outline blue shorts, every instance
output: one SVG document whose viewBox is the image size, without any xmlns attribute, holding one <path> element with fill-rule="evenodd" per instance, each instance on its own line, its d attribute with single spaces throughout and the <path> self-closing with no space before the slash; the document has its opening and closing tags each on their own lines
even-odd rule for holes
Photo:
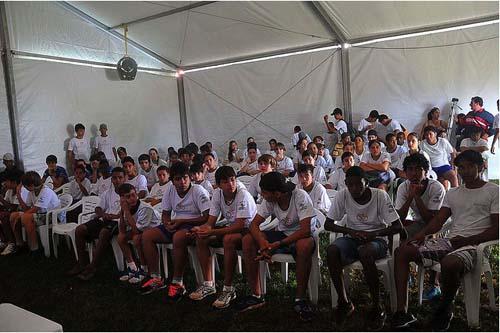
<svg viewBox="0 0 500 333">
<path fill-rule="evenodd" d="M 163 223 L 156 227 L 156 228 L 161 231 L 164 236 L 166 239 L 166 243 L 172 243 L 173 239 L 173 234 L 174 236 L 175 232 L 171 232 L 168 230 L 167 229 Z M 186 224 L 182 226 L 177 230 L 189 230 L 195 226 L 188 224 Z"/>
<path fill-rule="evenodd" d="M 360 259 L 358 249 L 360 246 L 369 244 L 375 248 L 376 253 L 375 260 L 381 259 L 387 256 L 387 252 L 388 248 L 387 242 L 381 238 L 377 238 L 371 241 L 366 242 L 349 237 L 344 236 L 336 239 L 330 246 L 336 246 L 340 250 L 341 260 L 342 264 L 345 266 L 357 261 Z"/>
<path fill-rule="evenodd" d="M 436 173 L 438 177 L 442 177 L 446 172 L 453 170 L 454 169 L 450 166 L 452 165 L 445 165 L 437 167 L 432 167 L 432 170 Z"/>
<path fill-rule="evenodd" d="M 267 231 L 263 231 L 264 234 L 268 242 L 271 243 L 278 242 L 288 237 L 284 232 L 280 231 L 273 230 L 269 230 Z M 293 243 L 286 246 L 284 246 L 273 251 L 272 254 L 291 254 L 295 259 L 296 255 L 296 248 L 295 243 Z M 311 237 L 313 240 L 314 243 L 314 239 Z M 313 250 L 314 252 L 314 247 Z"/>
</svg>

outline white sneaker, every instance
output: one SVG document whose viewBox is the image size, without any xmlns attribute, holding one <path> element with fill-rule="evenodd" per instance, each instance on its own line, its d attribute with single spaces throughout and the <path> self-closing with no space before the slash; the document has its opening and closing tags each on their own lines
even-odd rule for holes
<svg viewBox="0 0 500 333">
<path fill-rule="evenodd" d="M 197 291 L 192 292 L 189 296 L 192 300 L 201 300 L 208 296 L 216 293 L 216 290 L 214 286 L 210 286 L 205 284 L 201 284 L 196 290 Z"/>
<path fill-rule="evenodd" d="M 16 245 L 12 243 L 9 243 L 2 252 L 1 255 L 4 256 L 16 253 L 17 251 Z"/>
<path fill-rule="evenodd" d="M 230 305 L 231 301 L 235 299 L 236 297 L 236 293 L 235 289 L 234 289 L 230 291 L 228 290 L 223 290 L 222 292 L 217 299 L 212 305 L 216 308 L 217 308 L 221 309 L 226 308 Z"/>
<path fill-rule="evenodd" d="M 8 243 L 4 242 L 1 242 L 0 240 L 0 251 L 2 251 L 7 247 Z"/>
</svg>

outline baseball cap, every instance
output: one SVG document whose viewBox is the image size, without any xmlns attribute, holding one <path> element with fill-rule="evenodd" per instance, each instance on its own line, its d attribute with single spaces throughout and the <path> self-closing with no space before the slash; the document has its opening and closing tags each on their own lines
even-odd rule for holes
<svg viewBox="0 0 500 333">
<path fill-rule="evenodd" d="M 14 161 L 14 158 L 12 154 L 10 153 L 5 153 L 3 156 L 3 160 L 8 161 Z"/>
<path fill-rule="evenodd" d="M 107 129 L 107 125 L 105 123 L 101 123 L 103 124 L 100 124 L 99 129 Z"/>
</svg>

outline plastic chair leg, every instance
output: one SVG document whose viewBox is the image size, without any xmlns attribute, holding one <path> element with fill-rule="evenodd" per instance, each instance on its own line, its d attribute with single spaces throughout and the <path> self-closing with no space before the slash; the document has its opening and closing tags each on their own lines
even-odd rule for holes
<svg viewBox="0 0 500 333">
<path fill-rule="evenodd" d="M 481 284 L 480 279 L 480 275 L 473 271 L 465 275 L 463 279 L 464 287 L 464 301 L 466 309 L 467 318 L 468 324 L 470 328 L 479 326 L 479 318 L 480 296 L 480 288 Z"/>
<path fill-rule="evenodd" d="M 319 278 L 319 267 L 318 258 L 313 257 L 312 261 L 311 268 L 308 285 L 309 292 L 311 303 L 315 305 L 318 303 L 318 299 L 319 295 L 318 296 Z"/>
<path fill-rule="evenodd" d="M 237 265 L 237 271 L 239 274 L 243 274 L 242 263 L 242 258 L 239 254 L 237 257 L 238 262 Z"/>
<path fill-rule="evenodd" d="M 260 261 L 259 264 L 259 273 L 258 271 L 259 276 L 262 294 L 266 295 L 265 294 L 267 293 L 266 272 L 269 271 L 268 265 L 266 262 L 262 261 Z"/>
<path fill-rule="evenodd" d="M 204 279 L 202 273 L 201 268 L 196 252 L 196 248 L 193 246 L 188 246 L 188 255 L 189 255 L 192 266 L 195 273 L 196 278 L 198 285 L 202 284 Z"/>
<path fill-rule="evenodd" d="M 58 258 L 58 234 L 54 233 L 52 233 L 52 241 L 54 254 L 55 258 Z"/>
<path fill-rule="evenodd" d="M 417 279 L 418 285 L 418 304 L 421 305 L 422 305 L 423 297 L 423 291 L 425 268 L 422 266 L 424 265 L 418 265 Z"/>
<path fill-rule="evenodd" d="M 288 263 L 286 262 L 282 262 L 280 266 L 281 266 L 281 275 L 282 281 L 286 284 L 288 281 L 289 274 L 288 273 Z"/>
<path fill-rule="evenodd" d="M 76 260 L 78 260 L 78 253 L 76 245 L 76 229 L 70 232 L 68 236 L 70 237 L 72 245 L 73 251 L 74 251 Z"/>
<path fill-rule="evenodd" d="M 336 308 L 336 307 L 338 303 L 338 295 L 337 293 L 332 279 L 330 279 L 330 285 L 331 301 L 332 309 Z"/>
<path fill-rule="evenodd" d="M 124 269 L 124 263 L 123 254 L 121 250 L 117 241 L 117 237 L 113 237 L 111 243 L 115 259 L 117 267 L 119 271 L 123 271 Z"/>
<path fill-rule="evenodd" d="M 50 257 L 50 247 L 49 232 L 49 228 L 47 225 L 43 225 L 39 227 L 40 241 L 41 239 L 42 246 L 44 249 L 44 253 L 47 258 Z"/>
</svg>

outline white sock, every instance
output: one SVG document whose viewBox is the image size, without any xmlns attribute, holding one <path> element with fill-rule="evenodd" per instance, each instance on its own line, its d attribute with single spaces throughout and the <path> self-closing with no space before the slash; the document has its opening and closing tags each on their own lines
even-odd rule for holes
<svg viewBox="0 0 500 333">
<path fill-rule="evenodd" d="M 182 286 L 183 284 L 183 280 L 182 276 L 181 278 L 175 278 L 175 276 L 172 280 L 173 285 L 174 284 L 178 284 Z"/>
<path fill-rule="evenodd" d="M 205 286 L 214 287 L 214 281 L 204 281 L 203 283 Z"/>
<path fill-rule="evenodd" d="M 160 278 L 160 274 L 158 273 L 152 273 L 150 274 L 151 278 Z"/>
<path fill-rule="evenodd" d="M 131 261 L 133 262 L 127 262 L 127 268 L 131 269 L 133 271 L 137 271 L 137 267 L 135 263 L 136 262 Z"/>
</svg>

